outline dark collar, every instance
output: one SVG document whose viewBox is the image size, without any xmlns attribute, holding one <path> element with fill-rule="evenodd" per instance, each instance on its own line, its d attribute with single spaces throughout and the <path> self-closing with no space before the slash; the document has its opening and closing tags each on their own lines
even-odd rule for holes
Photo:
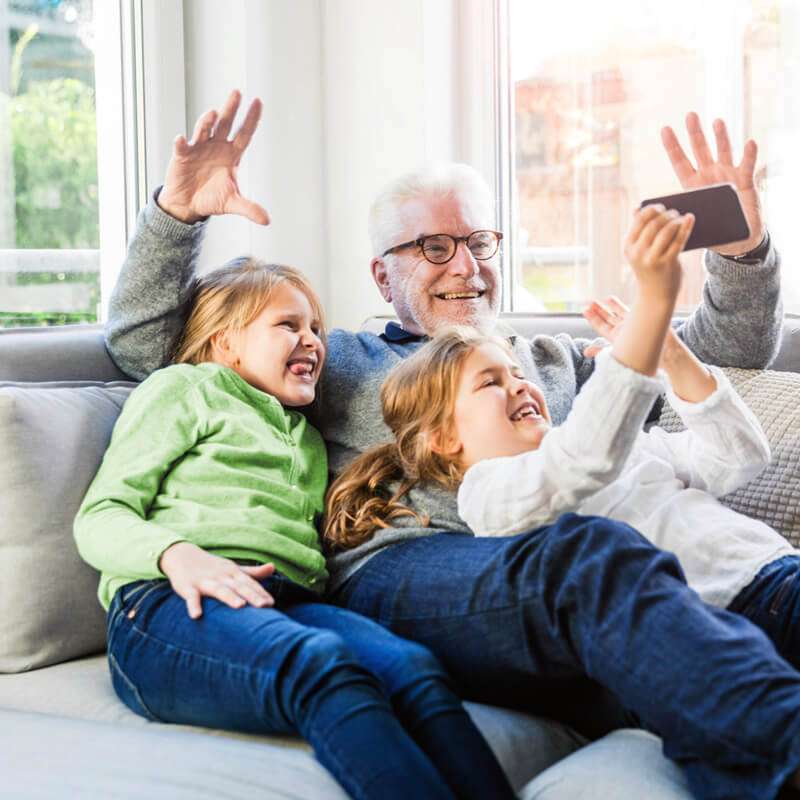
<svg viewBox="0 0 800 800">
<path fill-rule="evenodd" d="M 384 340 L 393 343 L 406 343 L 423 341 L 426 337 L 414 334 L 407 331 L 394 321 L 391 321 L 386 324 L 384 332 L 381 336 Z"/>
</svg>

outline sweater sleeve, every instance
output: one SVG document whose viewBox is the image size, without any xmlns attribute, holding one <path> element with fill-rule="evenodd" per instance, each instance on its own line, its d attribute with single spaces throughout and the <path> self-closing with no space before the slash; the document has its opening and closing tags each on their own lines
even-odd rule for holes
<svg viewBox="0 0 800 800">
<path fill-rule="evenodd" d="M 156 202 L 157 191 L 139 215 L 135 232 L 129 244 L 127 256 L 110 300 L 108 321 L 106 325 L 106 346 L 111 358 L 122 371 L 136 380 L 142 380 L 155 370 L 169 363 L 173 349 L 183 329 L 188 313 L 195 281 L 195 269 L 207 223 L 201 222 L 191 225 L 180 222 L 162 211 Z"/>
<path fill-rule="evenodd" d="M 170 369 L 157 372 L 133 391 L 128 399 L 114 429 L 110 443 L 98 472 L 89 488 L 75 519 L 74 533 L 80 556 L 99 571 L 125 575 L 138 579 L 164 577 L 157 564 L 164 549 L 185 538 L 148 520 L 148 513 L 158 493 L 163 479 L 174 463 L 193 447 L 201 435 L 197 414 L 191 403 L 192 388 L 186 379 Z"/>
<path fill-rule="evenodd" d="M 776 357 L 781 341 L 783 310 L 780 287 L 780 256 L 768 237 L 756 254 L 755 258 L 742 262 L 723 257 L 710 250 L 706 251 L 705 264 L 707 279 L 703 289 L 702 302 L 690 317 L 678 327 L 678 334 L 689 347 L 702 361 L 712 364 L 745 368 L 766 368 Z"/>
<path fill-rule="evenodd" d="M 767 466 L 770 460 L 770 447 L 760 423 L 736 392 L 725 375 L 718 368 L 710 367 L 717 384 L 716 390 L 702 402 L 690 403 L 680 399 L 670 390 L 667 395 L 670 404 L 686 425 L 687 430 L 677 433 L 669 433 L 658 427 L 641 436 L 639 445 L 648 452 L 670 462 L 676 470 L 677 477 L 689 488 L 700 489 L 716 496 L 722 496 L 734 491 L 754 478 Z"/>
<path fill-rule="evenodd" d="M 640 374 L 616 361 L 610 353 L 605 351 L 597 357 L 597 368 L 577 398 L 565 422 L 545 435 L 539 448 L 511 457 L 488 459 L 477 463 L 467 471 L 458 493 L 459 514 L 477 536 L 512 535 L 548 522 L 565 512 L 574 511 L 581 501 L 614 481 L 622 470 L 653 401 L 663 388 L 661 380 Z"/>
</svg>

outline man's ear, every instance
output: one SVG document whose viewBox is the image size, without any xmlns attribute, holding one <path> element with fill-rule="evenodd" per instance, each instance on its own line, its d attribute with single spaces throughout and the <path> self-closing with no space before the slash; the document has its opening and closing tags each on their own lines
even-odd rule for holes
<svg viewBox="0 0 800 800">
<path fill-rule="evenodd" d="M 370 266 L 373 278 L 382 296 L 386 302 L 391 303 L 392 299 L 391 290 L 388 279 L 388 268 L 383 258 L 379 257 L 374 257 L 370 263 Z"/>
<path fill-rule="evenodd" d="M 449 431 L 439 428 L 429 433 L 429 443 L 432 451 L 438 455 L 448 458 L 454 457 L 463 451 L 463 445 L 454 431 Z"/>
</svg>

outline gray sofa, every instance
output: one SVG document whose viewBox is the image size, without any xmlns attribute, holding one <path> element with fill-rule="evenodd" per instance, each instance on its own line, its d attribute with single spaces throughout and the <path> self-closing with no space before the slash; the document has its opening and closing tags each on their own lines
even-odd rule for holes
<svg viewBox="0 0 800 800">
<path fill-rule="evenodd" d="M 70 520 L 97 465 L 117 412 L 132 385 L 108 358 L 99 325 L 0 332 L 0 588 L 0 796 L 19 798 L 92 797 L 151 798 L 345 798 L 342 791 L 299 739 L 254 736 L 148 722 L 129 711 L 113 694 L 103 653 L 103 616 L 95 597 L 97 575 L 79 560 L 72 543 Z M 511 711 L 469 703 L 469 708 L 518 790 L 549 765 L 583 745 L 581 738 L 566 728 Z M 577 315 L 505 315 L 521 334 L 566 332 L 589 336 L 588 325 Z M 786 320 L 783 348 L 774 368 L 800 373 L 800 317 Z M 376 317 L 366 327 L 378 331 L 384 322 Z"/>
</svg>

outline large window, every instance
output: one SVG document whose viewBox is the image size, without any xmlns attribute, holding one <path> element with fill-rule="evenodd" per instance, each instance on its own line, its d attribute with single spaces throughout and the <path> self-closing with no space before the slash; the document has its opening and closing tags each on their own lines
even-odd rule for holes
<svg viewBox="0 0 800 800">
<path fill-rule="evenodd" d="M 660 143 L 660 126 L 671 125 L 690 154 L 683 121 L 686 111 L 697 110 L 712 143 L 711 120 L 718 115 L 727 121 L 737 157 L 746 138 L 755 137 L 760 149 L 757 174 L 769 228 L 784 260 L 783 280 L 788 309 L 800 312 L 800 231 L 795 220 L 795 197 L 800 169 L 800 120 L 794 99 L 800 97 L 800 6 L 790 0 L 620 0 L 612 4 L 581 0 L 566 0 L 545 6 L 525 0 L 510 0 L 501 7 L 501 47 L 507 47 L 510 101 L 507 170 L 511 177 L 505 202 L 509 205 L 512 233 L 507 254 L 512 275 L 510 306 L 516 310 L 580 310 L 587 299 L 612 293 L 630 299 L 633 281 L 622 257 L 622 245 L 633 208 L 646 197 L 680 190 Z M 686 275 L 680 303 L 689 307 L 698 301 L 703 279 L 701 252 L 682 255 Z"/>
<path fill-rule="evenodd" d="M 0 0 L 0 176 L 0 326 L 56 324 L 97 320 L 99 298 L 99 228 L 93 8 L 92 0 Z"/>
</svg>

